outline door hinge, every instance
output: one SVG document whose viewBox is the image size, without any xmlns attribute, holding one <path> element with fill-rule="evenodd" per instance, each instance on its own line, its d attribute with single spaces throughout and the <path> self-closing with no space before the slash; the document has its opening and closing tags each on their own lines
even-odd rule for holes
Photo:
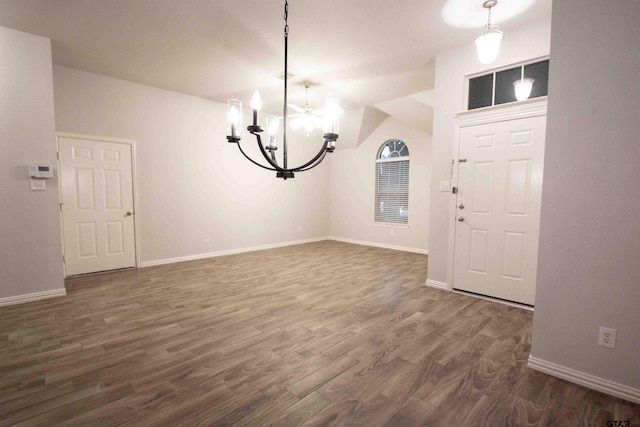
<svg viewBox="0 0 640 427">
<path fill-rule="evenodd" d="M 56 152 L 56 156 L 59 161 L 60 159 L 60 153 L 58 152 Z"/>
<path fill-rule="evenodd" d="M 64 254 L 62 258 L 63 258 L 63 263 L 66 263 L 66 260 Z"/>
<path fill-rule="evenodd" d="M 458 187 L 454 187 L 456 186 L 452 187 L 452 192 L 453 194 L 457 194 L 458 192 Z"/>
</svg>

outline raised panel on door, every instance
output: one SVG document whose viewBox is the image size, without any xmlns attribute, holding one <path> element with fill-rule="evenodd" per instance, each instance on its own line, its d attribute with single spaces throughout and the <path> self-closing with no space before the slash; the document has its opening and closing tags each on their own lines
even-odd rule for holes
<svg viewBox="0 0 640 427">
<path fill-rule="evenodd" d="M 506 198 L 505 205 L 505 214 L 510 215 L 527 215 L 529 200 L 531 198 L 530 191 L 531 169 L 531 159 L 523 159 L 511 160 L 507 160 L 507 173 L 505 187 L 505 194 Z"/>
<path fill-rule="evenodd" d="M 474 273 L 487 274 L 489 262 L 488 258 L 489 254 L 489 230 L 474 229 L 469 232 L 470 239 L 469 244 L 469 256 L 468 271 Z"/>
<path fill-rule="evenodd" d="M 520 232 L 506 231 L 504 235 L 502 273 L 503 277 L 520 280 L 524 280 L 524 270 L 526 250 L 526 233 Z"/>
<path fill-rule="evenodd" d="M 125 268 L 135 267 L 135 237 L 133 215 L 133 194 L 132 153 L 130 144 L 69 137 L 59 137 L 59 147 L 64 248 L 66 275 L 72 275 Z"/>
<path fill-rule="evenodd" d="M 122 177 L 119 170 L 103 170 L 104 176 L 103 182 L 104 186 L 105 201 L 104 205 L 106 210 L 122 210 L 123 205 L 121 185 L 122 185 Z"/>
<path fill-rule="evenodd" d="M 106 228 L 106 254 L 111 255 L 122 254 L 125 249 L 125 243 L 126 239 L 124 235 L 124 230 L 126 227 L 123 221 L 109 221 L 105 224 Z"/>
<path fill-rule="evenodd" d="M 95 188 L 94 171 L 92 168 L 82 167 L 75 167 L 75 208 L 79 211 L 91 211 L 95 210 Z"/>
<path fill-rule="evenodd" d="M 544 149 L 545 115 L 513 120 L 507 120 L 461 127 L 459 131 L 459 157 L 465 161 L 458 163 L 458 192 L 456 196 L 456 223 L 454 239 L 453 288 L 533 306 L 535 294 L 535 279 L 540 208 L 541 176 Z"/>
<path fill-rule="evenodd" d="M 77 236 L 75 249 L 79 258 L 93 258 L 98 255 L 97 240 L 97 228 L 95 222 L 77 222 L 76 224 Z"/>
<path fill-rule="evenodd" d="M 471 184 L 471 211 L 476 214 L 490 214 L 492 209 L 492 199 L 493 177 L 494 162 L 490 161 L 486 161 L 482 162 L 473 162 L 473 178 Z"/>
</svg>

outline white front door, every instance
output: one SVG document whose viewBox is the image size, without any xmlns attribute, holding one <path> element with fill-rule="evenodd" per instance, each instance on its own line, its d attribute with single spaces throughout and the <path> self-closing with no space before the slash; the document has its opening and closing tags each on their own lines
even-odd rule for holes
<svg viewBox="0 0 640 427">
<path fill-rule="evenodd" d="M 537 261 L 546 116 L 535 116 L 467 126 L 459 128 L 458 192 L 456 199 L 456 217 L 453 280 L 452 288 L 534 306 Z"/>
<path fill-rule="evenodd" d="M 61 198 L 65 263 L 66 276 L 132 267 L 135 267 L 135 244 L 133 200 L 132 159 L 132 144 L 101 141 L 70 137 L 58 137 L 58 144 L 60 164 Z"/>
</svg>

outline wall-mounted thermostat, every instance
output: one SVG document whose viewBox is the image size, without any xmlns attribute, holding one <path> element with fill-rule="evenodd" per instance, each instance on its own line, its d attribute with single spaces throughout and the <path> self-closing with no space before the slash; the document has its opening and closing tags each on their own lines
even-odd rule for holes
<svg viewBox="0 0 640 427">
<path fill-rule="evenodd" d="M 38 164 L 40 165 L 29 165 L 28 167 L 29 177 L 32 178 L 46 179 L 47 178 L 53 178 L 53 168 L 48 165 Z"/>
</svg>

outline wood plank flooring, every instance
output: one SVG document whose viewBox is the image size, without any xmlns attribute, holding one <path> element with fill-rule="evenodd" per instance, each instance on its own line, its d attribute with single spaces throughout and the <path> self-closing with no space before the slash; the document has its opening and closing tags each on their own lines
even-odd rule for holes
<svg viewBox="0 0 640 427">
<path fill-rule="evenodd" d="M 425 287 L 427 256 L 329 241 L 67 280 L 67 297 L 0 308 L 0 426 L 180 426 L 184 425 L 247 426 L 405 426 L 424 425 L 447 426 L 607 426 L 607 421 L 625 420 L 640 424 L 640 407 L 526 368 L 530 345 L 532 313 L 522 309 Z"/>
</svg>

